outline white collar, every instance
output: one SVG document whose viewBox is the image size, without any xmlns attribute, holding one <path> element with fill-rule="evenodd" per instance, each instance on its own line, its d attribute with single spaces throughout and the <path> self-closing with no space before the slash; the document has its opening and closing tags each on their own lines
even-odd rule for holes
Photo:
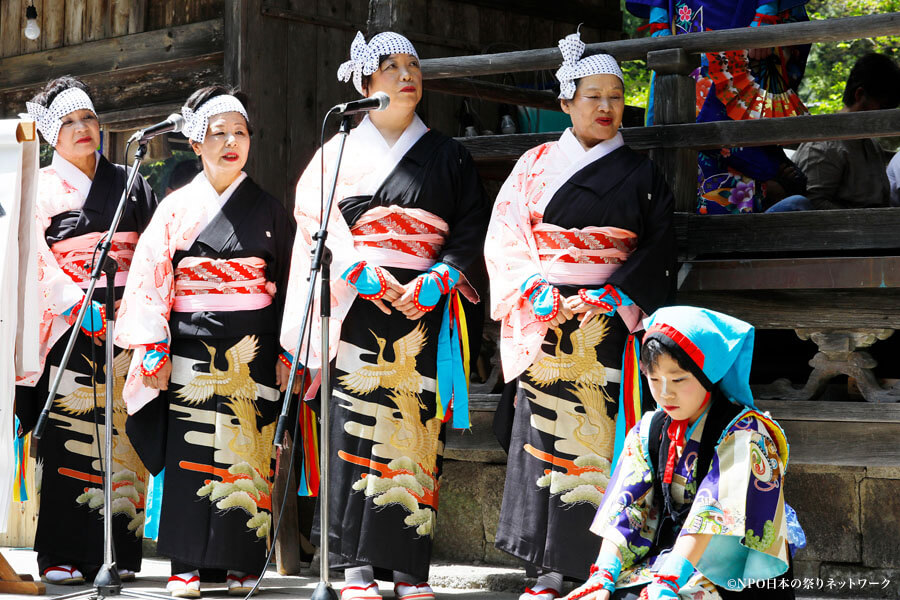
<svg viewBox="0 0 900 600">
<path fill-rule="evenodd" d="M 65 181 L 70 185 L 85 199 L 86 199 L 90 191 L 92 183 L 92 179 L 88 177 L 77 167 L 57 152 L 54 152 L 51 163 L 51 167 L 61 179 Z M 96 173 L 99 163 L 100 157 L 99 153 L 95 151 L 95 162 L 94 177 Z"/>
<path fill-rule="evenodd" d="M 590 149 L 585 149 L 578 140 L 570 127 L 565 130 L 559 140 L 559 147 L 571 161 L 580 161 L 587 160 L 591 162 L 608 154 L 624 145 L 624 141 L 620 132 L 611 138 L 600 142 Z"/>
<path fill-rule="evenodd" d="M 242 171 L 236 179 L 219 195 L 206 177 L 205 172 L 201 170 L 195 177 L 191 183 L 196 184 L 204 189 L 203 197 L 213 204 L 219 210 L 231 197 L 235 191 L 247 177 L 246 173 Z"/>
<path fill-rule="evenodd" d="M 388 152 L 394 155 L 402 156 L 428 131 L 427 127 L 416 113 L 413 120 L 393 146 L 389 146 L 381 133 L 370 119 L 369 115 L 365 115 L 361 122 L 352 132 L 361 143 L 373 146 L 382 152 Z"/>
<path fill-rule="evenodd" d="M 353 130 L 350 135 L 354 146 L 354 151 L 364 158 L 371 170 L 358 182 L 356 194 L 374 194 L 400 161 L 428 130 L 423 121 L 416 115 L 393 146 L 389 146 L 380 132 L 366 115 L 358 127 Z"/>
<path fill-rule="evenodd" d="M 621 133 L 617 133 L 614 137 L 599 143 L 590 149 L 585 150 L 573 133 L 571 128 L 567 128 L 563 133 L 557 143 L 559 149 L 565 162 L 565 166 L 550 182 L 543 192 L 540 200 L 536 203 L 535 210 L 542 213 L 554 195 L 569 179 L 586 166 L 607 155 L 624 145 Z"/>
</svg>

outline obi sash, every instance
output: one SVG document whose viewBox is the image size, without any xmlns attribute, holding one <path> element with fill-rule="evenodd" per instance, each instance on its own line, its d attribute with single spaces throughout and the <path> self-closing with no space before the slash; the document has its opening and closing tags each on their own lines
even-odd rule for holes
<svg viewBox="0 0 900 600">
<path fill-rule="evenodd" d="M 106 233 L 94 232 L 58 241 L 52 245 L 51 250 L 61 269 L 82 289 L 88 288 L 92 271 L 91 266 L 94 255 L 94 250 L 100 240 Z M 116 288 L 125 285 L 139 235 L 135 232 L 118 232 L 113 237 L 109 256 L 118 262 L 118 268 L 114 282 Z M 103 276 L 98 282 L 96 288 L 106 287 L 106 280 Z"/>
<path fill-rule="evenodd" d="M 539 222 L 532 228 L 538 254 L 546 279 L 552 283 L 579 285 L 589 287 L 603 284 L 616 269 L 627 259 L 637 246 L 637 235 L 630 231 L 613 227 L 587 227 L 583 229 L 563 229 L 557 226 Z"/>
<path fill-rule="evenodd" d="M 444 220 L 425 210 L 391 205 L 375 207 L 363 214 L 351 229 L 356 250 L 367 260 L 379 265 L 424 271 L 434 265 L 450 229 Z M 437 415 L 444 423 L 452 419 L 452 427 L 459 429 L 471 428 L 468 406 L 469 346 L 464 313 L 459 295 L 454 287 L 447 300 L 438 337 L 437 374 Z"/>
<path fill-rule="evenodd" d="M 444 220 L 425 210 L 403 208 L 395 205 L 374 207 L 361 216 L 351 229 L 356 250 L 367 260 L 382 266 L 390 266 L 424 271 L 434 264 L 450 229 Z"/>
<path fill-rule="evenodd" d="M 172 310 L 176 312 L 256 310 L 270 305 L 275 291 L 274 284 L 266 280 L 265 272 L 266 262 L 260 258 L 215 259 L 196 257 L 186 257 L 175 267 L 175 296 Z"/>
</svg>

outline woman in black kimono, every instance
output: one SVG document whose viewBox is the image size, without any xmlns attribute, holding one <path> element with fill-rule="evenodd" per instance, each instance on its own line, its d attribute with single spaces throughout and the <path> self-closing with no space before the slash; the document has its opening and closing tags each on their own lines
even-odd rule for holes
<svg viewBox="0 0 900 600">
<path fill-rule="evenodd" d="M 641 402 L 634 334 L 639 330 L 641 314 L 652 312 L 666 300 L 674 272 L 675 245 L 672 224 L 672 195 L 649 159 L 624 146 L 619 130 L 624 110 L 624 85 L 620 69 L 611 55 L 581 57 L 584 47 L 577 32 L 560 41 L 564 62 L 556 76 L 561 80 L 561 108 L 571 116 L 573 125 L 557 141 L 538 146 L 522 156 L 498 195 L 484 248 L 491 284 L 491 317 L 501 321 L 501 360 L 506 381 L 516 380 L 507 473 L 495 546 L 525 561 L 539 580 L 521 596 L 522 600 L 549 600 L 560 595 L 563 576 L 584 580 L 600 542 L 587 531 L 609 479 L 615 450 L 641 414 Z"/>
<path fill-rule="evenodd" d="M 434 597 L 427 583 L 437 504 L 444 427 L 453 397 L 453 427 L 468 427 L 465 360 L 458 337 L 466 337 L 457 322 L 461 304 L 457 291 L 477 303 L 482 282 L 482 248 L 489 208 L 471 157 L 458 142 L 426 127 L 414 112 L 423 92 L 417 52 L 405 37 L 385 31 L 367 43 L 359 33 L 338 76 L 346 81 L 352 76 L 357 90 L 365 96 L 381 91 L 391 96 L 388 110 L 370 113 L 349 135 L 336 188 L 336 210 L 330 215 L 328 245 L 333 252 L 332 317 L 330 360 L 334 360 L 332 409 L 329 543 L 336 567 L 346 569 L 342 599 L 380 599 L 373 569 L 392 574 L 398 599 Z M 306 293 L 312 235 L 320 228 L 320 154 L 315 155 L 298 183 L 295 207 L 298 229 L 281 343 L 292 351 L 297 342 Z M 331 180 L 338 144 L 336 137 L 324 145 L 325 181 Z M 309 368 L 319 368 L 319 331 L 313 327 Z"/>
<path fill-rule="evenodd" d="M 271 520 L 272 447 L 280 384 L 287 368 L 280 364 L 277 337 L 295 227 L 286 208 L 242 172 L 250 147 L 250 129 L 242 98 L 219 86 L 195 91 L 184 108 L 185 133 L 203 165 L 203 173 L 165 199 L 134 254 L 134 274 L 123 300 L 116 342 L 136 350 L 124 394 L 130 413 L 129 432 L 154 475 L 166 467 L 157 551 L 173 560 L 168 588 L 174 597 L 200 597 L 200 569 L 225 571 L 229 594 L 246 594 L 264 568 Z"/>
<path fill-rule="evenodd" d="M 106 330 L 104 302 L 107 293 L 105 277 L 99 281 L 92 299 L 84 298 L 90 280 L 92 254 L 103 233 L 108 231 L 127 179 L 126 167 L 112 164 L 96 150 L 100 143 L 99 122 L 85 84 L 70 76 L 53 80 L 27 105 L 28 113 L 54 151 L 51 165 L 41 170 L 38 181 L 36 217 L 31 243 L 38 256 L 40 292 L 37 323 L 24 322 L 24 328 L 39 337 L 41 369 L 16 381 L 16 413 L 21 422 L 20 437 L 34 428 L 65 350 L 70 328 L 83 301 L 91 302 L 38 448 L 38 488 L 41 493 L 40 513 L 34 545 L 42 580 L 58 584 L 81 583 L 103 564 L 103 470 L 99 445 L 103 443 L 105 363 L 103 344 Z M 113 536 L 120 576 L 127 581 L 140 569 L 146 471 L 124 433 L 125 410 L 120 393 L 131 353 L 119 351 L 114 361 L 115 392 L 114 449 Z M 144 178 L 137 179 L 109 253 L 119 264 L 114 287 L 117 297 L 122 292 L 139 234 L 145 229 L 158 202 Z M 92 382 L 97 385 L 95 398 Z"/>
</svg>

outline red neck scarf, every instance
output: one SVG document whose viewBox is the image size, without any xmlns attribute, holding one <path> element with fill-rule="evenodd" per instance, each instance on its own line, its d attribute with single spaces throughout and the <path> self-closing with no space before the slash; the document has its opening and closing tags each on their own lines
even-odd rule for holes
<svg viewBox="0 0 900 600">
<path fill-rule="evenodd" d="M 689 419 L 679 420 L 673 419 L 668 429 L 668 435 L 670 442 L 666 467 L 664 474 L 664 483 L 668 485 L 672 483 L 677 456 L 680 456 L 686 444 L 685 434 L 689 426 Z M 706 396 L 700 407 L 701 415 L 697 419 L 702 418 L 702 415 L 710 400 L 711 395 L 708 391 Z"/>
</svg>

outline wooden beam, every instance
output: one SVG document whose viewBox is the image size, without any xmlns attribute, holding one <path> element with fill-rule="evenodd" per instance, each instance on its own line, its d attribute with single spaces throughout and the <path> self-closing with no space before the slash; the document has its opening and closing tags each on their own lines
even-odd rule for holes
<svg viewBox="0 0 900 600">
<path fill-rule="evenodd" d="M 867 208 L 865 209 L 806 211 L 786 213 L 768 213 L 740 215 L 701 215 L 676 213 L 675 224 L 680 260 L 690 260 L 698 257 L 721 256 L 737 257 L 770 256 L 774 253 L 814 253 L 839 256 L 852 252 L 880 250 L 900 251 L 900 208 Z"/>
<path fill-rule="evenodd" d="M 188 60 L 173 61 L 137 68 L 114 71 L 83 76 L 82 80 L 92 89 L 94 104 L 99 114 L 139 108 L 148 104 L 183 103 L 192 92 L 201 87 L 221 83 L 223 79 L 222 66 L 224 54 L 219 53 Z M 1 93 L 2 105 L 8 118 L 24 110 L 25 102 L 31 98 L 42 84 Z M 120 124 L 123 129 L 136 128 L 153 122 L 148 118 L 138 119 L 133 122 Z"/>
<path fill-rule="evenodd" d="M 647 150 L 655 148 L 690 148 L 699 149 L 727 147 L 737 144 L 744 146 L 784 145 L 808 141 L 838 140 L 900 135 L 900 111 L 888 109 L 873 111 L 739 121 L 661 125 L 646 127 L 623 128 L 622 133 L 626 143 L 635 150 Z M 485 136 L 461 139 L 476 159 L 483 158 L 515 160 L 530 148 L 559 138 L 560 133 L 547 133 Z"/>
<path fill-rule="evenodd" d="M 809 328 L 842 329 L 851 328 L 874 329 L 879 328 L 900 329 L 900 289 L 864 289 L 860 290 L 786 290 L 705 292 L 701 291 L 678 292 L 675 299 L 678 304 L 701 306 L 729 314 L 746 321 L 761 329 L 786 329 Z"/>
<path fill-rule="evenodd" d="M 365 28 L 365 24 L 307 13 L 292 9 L 269 6 L 264 6 L 261 10 L 262 15 L 267 17 L 283 19 L 295 22 L 309 24 L 331 29 L 337 29 L 354 32 L 359 31 Z M 480 47 L 473 43 L 442 36 L 438 36 L 412 31 L 404 31 L 404 35 L 412 42 L 462 50 L 470 52 L 478 51 Z"/>
<path fill-rule="evenodd" d="M 173 113 L 179 112 L 184 103 L 183 101 L 147 105 L 136 108 L 102 111 L 98 114 L 101 124 L 110 131 L 128 131 L 134 129 L 139 129 L 162 119 Z"/>
<path fill-rule="evenodd" d="M 900 288 L 900 256 L 883 257 L 800 258 L 788 259 L 715 260 L 686 262 L 681 265 L 679 275 L 679 290 L 686 291 L 781 289 L 835 289 Z"/>
<path fill-rule="evenodd" d="M 622 30 L 622 13 L 617 4 L 607 2 L 605 6 L 597 6 L 596 2 L 589 0 L 557 0 L 551 3 L 544 0 L 517 0 L 512 7 L 508 0 L 456 0 L 456 1 L 481 7 L 513 12 L 517 14 L 540 17 L 549 20 L 576 24 L 583 23 L 588 27 L 610 30 Z"/>
<path fill-rule="evenodd" d="M 425 90 L 486 100 L 500 103 L 504 103 L 556 111 L 561 111 L 560 101 L 555 94 L 549 91 L 529 89 L 468 78 L 458 79 L 438 79 L 425 82 Z"/>
<path fill-rule="evenodd" d="M 760 27 L 732 29 L 653 38 L 645 38 L 588 44 L 585 51 L 585 56 L 603 52 L 611 54 L 619 60 L 644 60 L 649 52 L 682 47 L 688 53 L 712 52 L 850 40 L 900 34 L 900 12 L 874 15 L 783 24 Z M 421 62 L 424 79 L 460 77 L 555 69 L 561 64 L 561 55 L 557 47 L 532 50 L 458 57 L 426 59 Z"/>
<path fill-rule="evenodd" d="M 110 72 L 219 53 L 224 50 L 223 19 L 216 19 L 181 26 L 112 38 L 18 56 L 0 59 L 0 91 L 41 84 L 56 77 L 67 74 L 83 77 L 87 75 Z"/>
<path fill-rule="evenodd" d="M 846 402 L 832 401 L 824 402 L 773 400 L 757 400 L 756 405 L 761 410 L 771 412 L 773 418 L 779 421 L 822 421 L 876 423 L 900 423 L 900 404 L 857 402 Z"/>
</svg>

